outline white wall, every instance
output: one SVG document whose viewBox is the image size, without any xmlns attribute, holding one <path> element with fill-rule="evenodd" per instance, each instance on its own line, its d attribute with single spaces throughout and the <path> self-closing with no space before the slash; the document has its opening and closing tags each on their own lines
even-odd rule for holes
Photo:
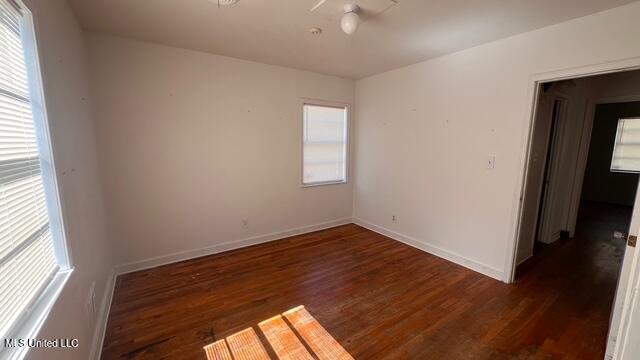
<svg viewBox="0 0 640 360">
<path fill-rule="evenodd" d="M 89 53 L 102 162 L 104 169 L 109 223 L 113 234 L 114 257 L 117 264 L 132 264 L 122 269 L 129 270 L 253 243 L 273 238 L 265 235 L 321 224 L 327 226 L 350 219 L 352 212 L 352 183 L 301 189 L 301 97 L 353 103 L 355 83 L 350 80 L 197 52 L 102 35 L 86 34 Z M 248 229 L 243 228 L 241 219 L 248 219 Z"/>
<path fill-rule="evenodd" d="M 484 45 L 361 80 L 356 83 L 357 124 L 355 154 L 356 174 L 354 216 L 364 225 L 388 230 L 425 248 L 434 249 L 441 255 L 497 278 L 506 279 L 505 269 L 512 250 L 521 185 L 526 135 L 528 130 L 532 79 L 542 73 L 597 64 L 640 56 L 640 45 L 636 35 L 640 29 L 636 19 L 640 16 L 640 2 Z M 486 157 L 494 155 L 496 159 L 496 169 L 486 170 Z M 393 213 L 399 218 L 397 222 L 390 221 Z"/>
<path fill-rule="evenodd" d="M 96 282 L 96 299 L 99 304 L 110 291 L 110 284 L 112 264 L 105 224 L 99 172 L 97 162 L 94 131 L 86 73 L 83 35 L 71 9 L 65 0 L 26 0 L 26 4 L 34 14 L 48 115 L 67 234 L 67 243 L 70 249 L 72 262 L 75 269 L 48 317 L 38 337 L 51 339 L 62 338 L 79 338 L 80 348 L 75 350 L 33 349 L 26 355 L 30 359 L 47 359 L 84 360 L 88 358 L 96 327 L 96 321 L 85 314 L 85 300 L 92 282 Z"/>
</svg>

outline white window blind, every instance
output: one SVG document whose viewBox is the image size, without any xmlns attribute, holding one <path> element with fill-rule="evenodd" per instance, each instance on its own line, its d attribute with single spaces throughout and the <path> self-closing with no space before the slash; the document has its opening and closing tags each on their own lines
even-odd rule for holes
<svg viewBox="0 0 640 360">
<path fill-rule="evenodd" d="M 627 118 L 618 120 L 618 126 L 615 141 L 611 165 L 611 171 L 616 172 L 640 172 L 640 118 Z"/>
<path fill-rule="evenodd" d="M 303 110 L 303 185 L 309 185 L 342 182 L 346 182 L 347 136 L 348 111 L 347 107 L 304 104 Z"/>
<path fill-rule="evenodd" d="M 7 334 L 29 311 L 34 302 L 53 277 L 58 268 L 55 257 L 52 234 L 50 228 L 35 127 L 29 90 L 25 57 L 21 33 L 22 14 L 7 0 L 0 0 L 0 338 Z"/>
</svg>

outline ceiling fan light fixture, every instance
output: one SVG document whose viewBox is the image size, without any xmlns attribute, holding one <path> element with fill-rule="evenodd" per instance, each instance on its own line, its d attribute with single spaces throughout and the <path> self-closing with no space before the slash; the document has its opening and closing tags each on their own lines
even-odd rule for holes
<svg viewBox="0 0 640 360">
<path fill-rule="evenodd" d="M 343 32 L 348 35 L 351 35 L 355 33 L 358 27 L 360 21 L 360 17 L 358 13 L 360 12 L 360 7 L 355 4 L 349 4 L 344 7 L 345 12 L 341 19 L 340 25 Z"/>
</svg>

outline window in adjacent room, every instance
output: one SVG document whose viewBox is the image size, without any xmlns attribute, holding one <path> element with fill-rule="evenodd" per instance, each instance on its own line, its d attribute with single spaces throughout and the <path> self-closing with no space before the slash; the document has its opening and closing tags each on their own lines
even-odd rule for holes
<svg viewBox="0 0 640 360">
<path fill-rule="evenodd" d="M 0 0 L 0 339 L 29 337 L 37 330 L 68 276 L 70 269 L 64 238 L 46 117 L 31 13 L 26 7 L 13 0 Z"/>
<path fill-rule="evenodd" d="M 317 103 L 305 103 L 303 107 L 303 168 L 302 181 L 304 186 L 340 183 L 345 183 L 347 179 L 347 150 L 348 128 L 348 106 L 339 104 Z"/>
<path fill-rule="evenodd" d="M 640 118 L 625 118 L 619 120 L 615 141 L 610 171 L 614 172 L 629 172 L 636 173 L 640 172 Z"/>
</svg>

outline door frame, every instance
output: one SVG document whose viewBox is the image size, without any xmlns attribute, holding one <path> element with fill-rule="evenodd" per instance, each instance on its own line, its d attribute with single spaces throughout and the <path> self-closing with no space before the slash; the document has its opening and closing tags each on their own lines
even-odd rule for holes
<svg viewBox="0 0 640 360">
<path fill-rule="evenodd" d="M 555 81 L 564 80 L 636 70 L 640 69 L 640 57 L 591 65 L 533 74 L 529 76 L 527 96 L 528 102 L 527 109 L 524 115 L 527 126 L 524 127 L 521 136 L 520 164 L 517 177 L 519 186 L 515 189 L 513 196 L 513 204 L 512 219 L 510 227 L 511 241 L 508 242 L 505 257 L 503 282 L 512 283 L 515 278 L 516 263 L 520 229 L 522 224 L 523 203 L 529 165 L 531 161 L 531 146 L 537 111 L 537 103 L 539 99 L 539 88 L 544 83 Z"/>
<path fill-rule="evenodd" d="M 522 145 L 518 175 L 519 185 L 514 192 L 514 207 L 511 228 L 512 240 L 507 245 L 507 251 L 505 257 L 505 270 L 503 282 L 512 283 L 515 278 L 518 245 L 521 227 L 523 222 L 524 198 L 531 158 L 532 143 L 541 84 L 549 82 L 564 80 L 636 70 L 640 69 L 640 56 L 627 59 L 580 67 L 533 74 L 529 76 L 529 85 L 527 94 L 528 102 L 525 124 L 529 125 L 524 127 L 521 136 Z M 630 337 L 628 332 L 633 331 L 629 326 L 633 316 L 638 317 L 640 309 L 634 309 L 635 296 L 638 291 L 636 282 L 640 281 L 640 252 L 637 248 L 633 248 L 632 261 L 627 279 L 623 279 L 624 273 L 619 277 L 617 288 L 623 283 L 628 291 L 620 295 L 624 296 L 624 302 L 613 306 L 612 313 L 621 306 L 621 319 L 618 329 L 610 329 L 618 334 L 613 358 L 618 359 L 624 356 L 624 348 Z M 585 133 L 586 123 L 581 134 L 579 160 L 587 153 L 591 132 Z M 597 101 L 589 104 L 587 120 L 590 124 L 588 129 L 591 130 Z M 639 197 L 635 197 L 634 210 L 640 205 Z M 578 193 L 574 187 L 572 198 L 572 204 Z M 630 228 L 629 233 L 637 234 L 639 229 Z M 580 160 L 577 165 L 583 174 L 584 170 Z M 576 181 L 582 183 L 582 179 L 576 180 L 574 176 L 574 186 Z M 570 221 L 575 214 L 571 214 Z M 589 141 L 584 138 L 588 135 Z M 575 213 L 577 216 L 577 207 Z M 578 174 L 577 170 L 574 175 Z"/>
</svg>

